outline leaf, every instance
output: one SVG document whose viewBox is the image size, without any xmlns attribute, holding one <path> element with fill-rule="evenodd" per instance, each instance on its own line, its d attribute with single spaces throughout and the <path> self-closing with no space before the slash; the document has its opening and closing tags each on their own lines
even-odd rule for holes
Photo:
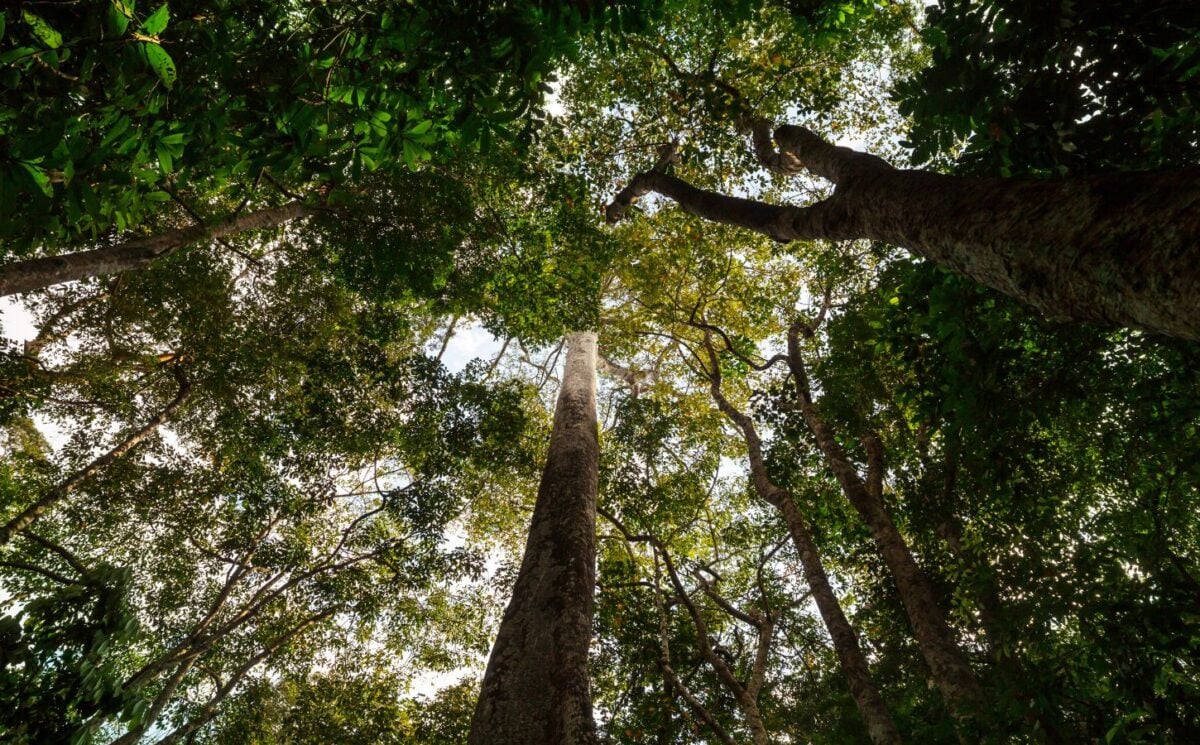
<svg viewBox="0 0 1200 745">
<path fill-rule="evenodd" d="M 117 36 L 123 35 L 127 30 L 129 23 L 133 16 L 133 1 L 125 2 L 122 0 L 112 0 L 107 16 L 108 29 L 111 34 Z"/>
<path fill-rule="evenodd" d="M 168 89 L 172 87 L 177 77 L 177 73 L 175 65 L 168 53 L 158 44 L 144 43 L 142 48 L 148 63 Z"/>
<path fill-rule="evenodd" d="M 160 166 L 164 174 L 170 173 L 173 169 L 173 161 L 169 149 L 164 145 L 160 144 L 156 146 L 156 152 Z"/>
<path fill-rule="evenodd" d="M 407 139 L 403 141 L 403 156 L 406 164 L 410 171 L 417 171 L 418 149 L 419 147 Z"/>
<path fill-rule="evenodd" d="M 34 48 L 30 47 L 19 47 L 0 54 L 0 65 L 6 65 L 12 62 L 32 55 L 38 51 Z"/>
<path fill-rule="evenodd" d="M 416 135 L 424 134 L 430 130 L 433 124 L 434 123 L 430 120 L 419 121 L 416 125 L 407 128 L 406 133 Z"/>
<path fill-rule="evenodd" d="M 48 197 L 53 197 L 53 191 L 49 177 L 41 168 L 26 162 L 20 162 L 19 164 L 26 172 L 37 187 Z"/>
<path fill-rule="evenodd" d="M 156 36 L 166 29 L 169 19 L 169 14 L 168 5 L 164 3 L 141 23 L 140 30 L 144 34 L 152 36 Z"/>
<path fill-rule="evenodd" d="M 42 18 L 28 11 L 23 11 L 23 19 L 31 28 L 34 35 L 48 47 L 52 49 L 56 49 L 60 47 L 62 43 L 62 37 L 60 33 L 52 27 Z"/>
<path fill-rule="evenodd" d="M 431 152 L 421 145 L 409 139 L 403 139 L 403 153 L 404 159 L 410 170 L 416 171 L 421 160 L 431 160 Z"/>
</svg>

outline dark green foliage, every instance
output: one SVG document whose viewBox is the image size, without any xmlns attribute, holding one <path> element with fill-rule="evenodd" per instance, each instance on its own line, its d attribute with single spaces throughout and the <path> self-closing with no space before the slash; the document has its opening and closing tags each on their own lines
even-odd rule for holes
<svg viewBox="0 0 1200 745">
<path fill-rule="evenodd" d="M 113 651 L 131 642 L 137 636 L 138 622 L 128 602 L 131 573 L 102 563 L 79 577 L 76 569 L 67 565 L 65 575 L 50 577 L 25 571 L 34 583 L 13 597 L 22 603 L 17 613 L 0 617 L 0 727 L 7 741 L 20 745 L 77 742 L 81 725 L 95 717 L 97 722 L 111 716 L 134 721 L 145 713 L 145 702 L 123 686 L 124 674 L 114 663 Z"/>
<path fill-rule="evenodd" d="M 387 181 L 377 178 L 353 195 L 345 197 L 335 206 L 312 221 L 311 239 L 329 247 L 334 271 L 352 288 L 374 300 L 398 300 L 409 297 L 433 297 L 444 292 L 459 251 L 470 252 L 474 243 L 486 243 L 493 237 L 479 234 L 487 228 L 476 215 L 473 193 L 461 182 L 432 170 L 418 173 L 402 173 Z"/>
<path fill-rule="evenodd" d="M 432 157 L 528 137 L 540 121 L 542 101 L 558 61 L 572 54 L 579 35 L 609 29 L 628 33 L 644 24 L 649 5 L 641 2 L 562 4 L 545 2 L 486 3 L 475 0 L 411 3 L 375 1 L 324 3 L 177 0 L 154 6 L 146 0 L 91 0 L 0 12 L 0 203 L 0 235 L 9 253 L 26 254 L 40 246 L 68 245 L 145 224 L 161 226 L 170 194 L 179 190 L 197 202 L 228 201 L 231 208 L 270 180 L 304 191 L 324 182 L 357 181 L 370 170 L 415 170 Z"/>
<path fill-rule="evenodd" d="M 1111 0 L 1084 2 L 1039 2 L 1035 0 L 946 0 L 930 8 L 922 36 L 933 58 L 930 66 L 896 88 L 901 112 L 915 119 L 910 135 L 917 164 L 950 155 L 972 172 L 1038 175 L 1082 174 L 1115 169 L 1149 169 L 1195 163 L 1200 154 L 1200 131 L 1195 114 L 1200 102 L 1200 16 L 1189 0 L 1168 0 L 1134 4 Z M 956 157 L 957 147 L 965 142 L 966 150 Z"/>
</svg>

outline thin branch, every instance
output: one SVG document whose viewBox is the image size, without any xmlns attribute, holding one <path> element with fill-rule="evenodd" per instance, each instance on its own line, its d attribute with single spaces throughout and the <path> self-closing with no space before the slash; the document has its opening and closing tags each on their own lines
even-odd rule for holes
<svg viewBox="0 0 1200 745">
<path fill-rule="evenodd" d="M 184 403 L 191 391 L 191 384 L 180 366 L 176 365 L 171 368 L 179 387 L 174 398 L 139 429 L 129 435 L 106 453 L 98 457 L 86 466 L 73 474 L 7 523 L 0 531 L 0 545 L 7 544 L 14 535 L 24 530 L 54 505 L 69 495 L 83 482 L 127 453 L 154 432 Z"/>
</svg>

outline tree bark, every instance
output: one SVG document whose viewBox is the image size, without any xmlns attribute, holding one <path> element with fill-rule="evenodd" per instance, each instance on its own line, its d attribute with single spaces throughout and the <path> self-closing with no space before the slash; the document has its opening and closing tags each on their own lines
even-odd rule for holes
<svg viewBox="0 0 1200 745">
<path fill-rule="evenodd" d="M 872 742 L 878 745 L 898 745 L 902 740 L 888 709 L 874 683 L 857 635 L 848 621 L 832 588 L 810 529 L 790 493 L 771 482 L 763 457 L 761 440 L 753 421 L 729 402 L 721 391 L 720 374 L 715 352 L 709 347 L 711 366 L 711 392 L 719 408 L 742 432 L 747 448 L 752 482 L 758 496 L 776 508 L 783 518 L 800 559 L 803 571 L 819 613 L 829 633 L 849 688 Z"/>
<path fill-rule="evenodd" d="M 591 632 L 595 567 L 595 530 L 598 471 L 598 426 L 596 412 L 596 333 L 578 331 L 568 336 L 568 350 L 545 468 L 542 477 L 521 568 L 486 669 L 468 740 L 471 745 L 591 745 L 598 742 L 592 711 L 587 663 Z"/>
<path fill-rule="evenodd" d="M 827 464 L 847 499 L 866 524 L 895 582 L 921 652 L 930 669 L 932 677 L 952 715 L 961 722 L 971 722 L 980 711 L 983 698 L 978 682 L 947 621 L 928 578 L 916 563 L 905 541 L 892 521 L 882 499 L 882 445 L 873 435 L 865 438 L 870 463 L 867 482 L 863 480 L 836 439 L 832 429 L 817 412 L 809 389 L 807 373 L 799 352 L 799 324 L 794 324 L 788 333 L 788 358 L 795 382 L 801 414 Z"/>
<path fill-rule="evenodd" d="M 0 267 L 0 297 L 41 289 L 65 282 L 78 281 L 144 267 L 191 244 L 206 240 L 213 240 L 237 233 L 276 226 L 292 220 L 312 214 L 312 210 L 298 200 L 280 206 L 256 211 L 217 223 L 167 231 L 158 235 L 130 240 L 110 246 L 79 252 L 19 261 Z"/>
<path fill-rule="evenodd" d="M 832 197 L 807 207 L 779 206 L 705 191 L 656 169 L 636 176 L 607 209 L 608 220 L 615 223 L 636 198 L 653 191 L 674 200 L 686 211 L 709 220 L 745 227 L 781 241 L 869 239 L 903 247 L 946 269 L 964 275 L 1037 309 L 1049 318 L 1122 325 L 1186 339 L 1200 340 L 1200 168 L 1155 172 L 1131 172 L 1070 179 L 973 178 L 894 168 L 878 157 L 831 145 L 804 127 L 784 125 L 774 130 L 775 152 L 761 126 L 755 134 L 755 147 L 763 164 L 786 175 L 805 169 L 836 184 Z"/>
</svg>

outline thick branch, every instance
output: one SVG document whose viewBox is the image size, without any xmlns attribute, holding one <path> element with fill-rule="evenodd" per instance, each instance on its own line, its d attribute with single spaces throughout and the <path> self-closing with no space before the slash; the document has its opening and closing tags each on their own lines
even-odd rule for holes
<svg viewBox="0 0 1200 745">
<path fill-rule="evenodd" d="M 825 202 L 808 207 L 777 206 L 754 200 L 733 197 L 695 187 L 679 178 L 661 172 L 649 171 L 638 175 L 617 195 L 606 210 L 606 218 L 609 223 L 619 222 L 633 202 L 649 193 L 658 193 L 673 200 L 686 212 L 711 221 L 747 228 L 781 242 L 802 239 L 838 239 L 846 237 L 838 234 L 825 224 Z"/>
<path fill-rule="evenodd" d="M 837 184 L 851 179 L 885 171 L 894 171 L 893 167 L 880 157 L 833 145 L 806 128 L 794 125 L 782 125 L 774 131 L 774 140 L 779 146 L 780 158 L 788 159 L 814 174 Z M 756 150 L 758 145 L 756 136 Z"/>
<path fill-rule="evenodd" d="M 142 267 L 197 242 L 216 239 L 246 231 L 271 227 L 312 214 L 312 209 L 298 200 L 278 207 L 264 209 L 217 223 L 167 231 L 154 236 L 139 238 L 97 249 L 20 261 L 0 267 L 0 297 L 35 290 L 66 282 L 77 281 Z"/>
<path fill-rule="evenodd" d="M 803 127 L 781 126 L 773 132 L 780 153 L 770 148 L 760 122 L 754 144 L 769 167 L 791 172 L 798 165 L 837 184 L 832 197 L 807 207 L 778 206 L 701 190 L 675 177 L 655 171 L 639 174 L 616 196 L 605 212 L 610 223 L 619 221 L 635 200 L 653 191 L 674 201 L 685 211 L 708 220 L 746 228 L 778 240 L 872 240 L 904 248 L 948 270 L 970 278 L 1037 309 L 1049 318 L 1123 325 L 1187 339 L 1200 340 L 1200 168 L 1155 172 L 1112 173 L 1073 179 L 976 178 L 894 168 L 876 156 L 832 145 Z"/>
</svg>

